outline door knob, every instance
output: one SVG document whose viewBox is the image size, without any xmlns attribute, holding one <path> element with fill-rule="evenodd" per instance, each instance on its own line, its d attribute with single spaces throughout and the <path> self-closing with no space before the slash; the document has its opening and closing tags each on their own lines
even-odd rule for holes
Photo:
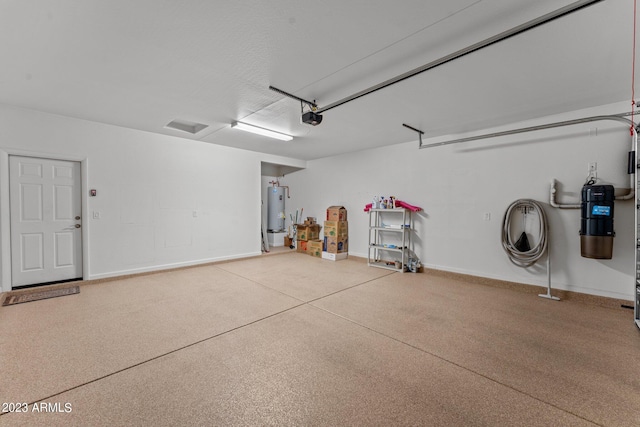
<svg viewBox="0 0 640 427">
<path fill-rule="evenodd" d="M 81 224 L 75 224 L 75 228 L 80 228 L 81 226 Z"/>
<path fill-rule="evenodd" d="M 76 216 L 75 219 L 75 220 L 79 220 L 82 218 L 80 216 Z"/>
</svg>

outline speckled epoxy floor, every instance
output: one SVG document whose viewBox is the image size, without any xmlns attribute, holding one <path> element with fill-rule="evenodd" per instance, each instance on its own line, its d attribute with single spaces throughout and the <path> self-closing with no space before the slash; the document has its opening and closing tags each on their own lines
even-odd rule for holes
<svg viewBox="0 0 640 427">
<path fill-rule="evenodd" d="M 28 411 L 0 415 L 0 425 L 499 425 L 640 425 L 640 331 L 634 326 L 632 312 L 569 301 L 552 302 L 524 292 L 487 286 L 433 274 L 400 274 L 368 267 L 362 260 L 326 261 L 296 253 L 286 253 L 81 286 L 81 294 L 0 308 L 0 397 L 3 403 L 27 403 Z"/>
</svg>

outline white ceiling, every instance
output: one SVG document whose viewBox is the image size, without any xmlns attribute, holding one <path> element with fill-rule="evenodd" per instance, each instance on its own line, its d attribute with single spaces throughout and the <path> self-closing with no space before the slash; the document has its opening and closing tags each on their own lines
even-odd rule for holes
<svg viewBox="0 0 640 427">
<path fill-rule="evenodd" d="M 323 123 L 315 127 L 300 123 L 300 103 L 267 89 L 271 85 L 324 106 L 568 4 L 572 0 L 349 0 L 268 0 L 237 1 L 209 0 L 0 0 L 0 103 L 153 132 L 307 160 L 415 140 L 418 135 L 402 126 L 402 122 L 423 130 L 426 137 L 460 133 L 573 110 L 630 99 L 633 25 L 633 1 L 609 0 L 604 1 L 324 113 Z M 229 123 L 238 120 L 294 135 L 294 141 L 281 142 L 231 129 Z M 193 136 L 163 127 L 174 119 L 203 123 L 210 127 Z"/>
</svg>

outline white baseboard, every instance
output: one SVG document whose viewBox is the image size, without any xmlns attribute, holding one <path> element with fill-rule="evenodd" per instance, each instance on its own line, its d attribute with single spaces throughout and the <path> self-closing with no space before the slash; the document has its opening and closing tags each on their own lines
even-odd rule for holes
<svg viewBox="0 0 640 427">
<path fill-rule="evenodd" d="M 520 277 L 507 277 L 489 274 L 466 269 L 430 264 L 422 264 L 426 268 L 461 274 L 490 279 L 509 282 L 520 283 L 528 285 L 540 286 L 546 288 L 548 284 L 546 279 L 538 279 L 524 280 Z M 551 282 L 552 289 L 567 291 L 597 296 L 633 301 L 634 297 L 632 293 L 628 294 L 617 292 L 608 292 L 590 288 L 555 281 L 552 275 Z"/>
<path fill-rule="evenodd" d="M 228 256 L 196 260 L 174 263 L 151 266 L 139 268 L 115 271 L 104 273 L 91 274 L 89 277 L 85 277 L 85 280 L 92 280 L 110 278 L 135 274 L 145 273 L 165 270 L 199 265 L 230 260 L 252 257 L 261 255 L 261 252 L 250 253 Z"/>
</svg>

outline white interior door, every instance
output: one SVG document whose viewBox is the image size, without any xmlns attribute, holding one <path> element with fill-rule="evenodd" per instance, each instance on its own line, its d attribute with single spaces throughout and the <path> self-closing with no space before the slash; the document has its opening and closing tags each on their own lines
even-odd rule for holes
<svg viewBox="0 0 640 427">
<path fill-rule="evenodd" d="M 66 161 L 16 156 L 10 156 L 10 200 L 11 224 L 12 287 L 82 278 L 81 182 L 79 162 Z"/>
</svg>

